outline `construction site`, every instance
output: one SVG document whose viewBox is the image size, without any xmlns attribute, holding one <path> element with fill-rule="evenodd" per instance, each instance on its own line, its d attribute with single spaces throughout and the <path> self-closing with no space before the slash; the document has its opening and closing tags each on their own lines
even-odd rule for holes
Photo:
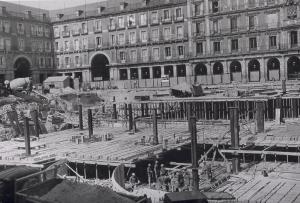
<svg viewBox="0 0 300 203">
<path fill-rule="evenodd" d="M 300 142 L 299 135 L 300 93 L 299 89 L 300 85 L 297 81 L 282 82 L 262 84 L 199 87 L 147 89 L 116 90 L 77 90 L 69 87 L 46 90 L 27 86 L 18 91 L 11 81 L 9 91 L 3 87 L 3 96 L 0 100 L 1 108 L 0 177 L 2 202 L 158 202 L 300 202 Z"/>
</svg>

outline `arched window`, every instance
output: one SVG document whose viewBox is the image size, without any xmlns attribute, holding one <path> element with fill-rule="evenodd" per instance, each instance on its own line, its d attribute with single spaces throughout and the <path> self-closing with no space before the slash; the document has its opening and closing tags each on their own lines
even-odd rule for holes
<svg viewBox="0 0 300 203">
<path fill-rule="evenodd" d="M 195 70 L 195 74 L 196 76 L 207 75 L 207 67 L 204 65 L 206 64 L 200 63 L 196 65 Z"/>
<path fill-rule="evenodd" d="M 216 75 L 220 75 L 224 73 L 223 66 L 224 65 L 220 62 L 216 62 L 213 66 L 213 74 Z"/>
</svg>

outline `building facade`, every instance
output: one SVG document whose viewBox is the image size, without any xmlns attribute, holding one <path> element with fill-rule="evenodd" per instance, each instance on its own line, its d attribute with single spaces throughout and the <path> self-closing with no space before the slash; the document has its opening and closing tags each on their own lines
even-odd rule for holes
<svg viewBox="0 0 300 203">
<path fill-rule="evenodd" d="M 63 74 L 78 77 L 83 81 L 88 82 L 97 81 L 102 84 L 128 88 L 137 87 L 159 87 L 164 85 L 161 78 L 167 75 L 169 79 L 169 85 L 175 85 L 183 82 L 207 84 L 227 84 L 234 81 L 241 82 L 258 82 L 275 81 L 283 79 L 291 80 L 300 77 L 299 44 L 299 20 L 300 12 L 298 1 L 288 0 L 127 0 L 113 0 L 86 5 L 51 12 L 54 35 L 54 47 L 56 58 L 57 71 Z"/>
<path fill-rule="evenodd" d="M 48 11 L 35 8 L 18 5 L 5 2 L 1 2 L 0 15 L 0 81 L 9 80 L 15 78 L 32 76 L 35 82 L 42 82 L 46 77 L 54 72 L 54 62 L 53 64 L 54 53 L 52 47 L 53 42 L 52 33 L 52 27 L 51 25 Z"/>
</svg>

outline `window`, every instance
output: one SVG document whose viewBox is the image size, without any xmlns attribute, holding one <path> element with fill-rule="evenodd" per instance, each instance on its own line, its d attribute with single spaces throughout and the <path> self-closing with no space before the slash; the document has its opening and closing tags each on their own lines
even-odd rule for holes
<svg viewBox="0 0 300 203">
<path fill-rule="evenodd" d="M 197 42 L 196 45 L 196 54 L 203 54 L 203 43 L 201 42 Z"/>
<path fill-rule="evenodd" d="M 8 21 L 4 21 L 3 31 L 6 33 L 10 33 L 10 23 Z"/>
<path fill-rule="evenodd" d="M 121 62 L 126 60 L 125 53 L 124 51 L 120 51 L 119 54 Z"/>
<path fill-rule="evenodd" d="M 159 53 L 159 48 L 153 48 L 153 59 L 156 61 L 160 60 L 159 59 L 160 54 Z"/>
<path fill-rule="evenodd" d="M 98 36 L 97 38 L 96 36 L 96 45 L 97 47 L 101 47 L 102 45 L 102 37 Z"/>
<path fill-rule="evenodd" d="M 203 6 L 203 2 L 199 2 L 201 3 L 195 4 L 195 14 L 196 16 L 201 15 L 205 14 L 204 13 L 203 10 L 204 12 Z"/>
<path fill-rule="evenodd" d="M 79 56 L 75 56 L 75 65 L 77 66 L 81 65 L 80 64 Z"/>
<path fill-rule="evenodd" d="M 148 61 L 148 49 L 142 49 L 142 61 L 144 62 Z"/>
<path fill-rule="evenodd" d="M 87 38 L 83 38 L 83 47 L 81 48 L 86 49 L 88 48 L 88 39 Z"/>
<path fill-rule="evenodd" d="M 249 16 L 249 30 L 253 30 L 255 27 L 255 18 L 257 17 L 253 16 Z"/>
<path fill-rule="evenodd" d="M 140 24 L 140 25 L 145 26 L 143 25 L 147 25 L 147 17 L 146 13 L 144 13 L 140 15 L 140 21 L 141 19 Z"/>
<path fill-rule="evenodd" d="M 55 59 L 56 67 L 60 67 L 60 62 L 59 58 L 57 58 Z"/>
<path fill-rule="evenodd" d="M 138 73 L 138 69 L 136 68 L 131 68 L 130 71 L 130 78 L 133 79 L 138 79 L 139 77 Z"/>
<path fill-rule="evenodd" d="M 37 26 L 33 25 L 31 25 L 31 34 L 32 36 L 36 36 L 37 34 Z M 65 35 L 64 31 L 63 33 L 63 37 Z M 58 32 L 58 36 L 59 38 L 59 34 Z"/>
<path fill-rule="evenodd" d="M 171 28 L 170 27 L 166 27 L 165 29 L 164 27 L 164 39 L 166 40 L 170 40 L 171 38 Z"/>
<path fill-rule="evenodd" d="M 212 3 L 212 12 L 214 13 L 219 12 L 219 1 L 217 0 L 213 0 Z"/>
<path fill-rule="evenodd" d="M 165 58 L 169 59 L 170 57 L 171 59 L 171 47 L 165 47 Z"/>
<path fill-rule="evenodd" d="M 159 30 L 157 29 L 153 29 L 152 32 L 152 41 L 159 41 Z"/>
<path fill-rule="evenodd" d="M 153 76 L 153 78 L 161 78 L 161 67 L 160 66 L 156 66 L 152 68 Z"/>
<path fill-rule="evenodd" d="M 60 32 L 58 27 L 54 27 L 54 36 L 55 38 L 60 37 Z"/>
<path fill-rule="evenodd" d="M 256 37 L 253 37 L 249 38 L 249 45 L 250 49 L 254 49 L 252 50 L 257 49 L 257 41 Z"/>
<path fill-rule="evenodd" d="M 199 35 L 204 35 L 204 26 L 205 28 L 204 22 L 196 22 L 196 34 Z"/>
<path fill-rule="evenodd" d="M 215 42 L 213 43 L 214 47 L 214 51 L 215 53 L 219 53 L 220 51 L 220 42 Z"/>
<path fill-rule="evenodd" d="M 130 56 L 131 62 L 136 62 L 137 60 L 137 51 L 135 50 L 131 50 L 130 52 Z"/>
<path fill-rule="evenodd" d="M 40 60 L 40 66 L 43 67 L 44 65 L 44 58 L 41 57 Z"/>
<path fill-rule="evenodd" d="M 237 17 L 236 16 L 231 18 L 230 19 L 231 30 L 232 32 L 237 31 Z"/>
<path fill-rule="evenodd" d="M 11 49 L 11 40 L 9 39 L 5 39 L 5 49 L 6 51 L 10 51 Z"/>
<path fill-rule="evenodd" d="M 110 38 L 111 45 L 115 45 L 116 43 L 115 35 L 111 35 Z"/>
<path fill-rule="evenodd" d="M 18 42 L 18 46 L 20 51 L 23 51 L 25 47 L 25 43 L 24 39 L 20 39 L 19 37 Z"/>
<path fill-rule="evenodd" d="M 125 43 L 125 34 L 124 33 L 120 33 L 118 36 L 118 44 L 120 45 L 124 45 Z"/>
<path fill-rule="evenodd" d="M 176 19 L 182 19 L 183 15 L 182 14 L 182 8 L 176 8 L 175 12 L 176 16 Z"/>
<path fill-rule="evenodd" d="M 219 24 L 218 20 L 214 20 L 213 23 L 213 33 L 218 33 L 219 32 L 219 28 L 218 24 Z"/>
<path fill-rule="evenodd" d="M 120 69 L 120 80 L 127 80 L 128 78 L 128 76 L 127 69 Z"/>
<path fill-rule="evenodd" d="M 102 29 L 102 21 L 100 20 L 96 20 L 95 23 L 95 31 L 101 31 Z"/>
<path fill-rule="evenodd" d="M 237 1 L 239 0 L 231 0 L 231 9 L 233 10 L 237 10 L 238 6 Z"/>
<path fill-rule="evenodd" d="M 178 46 L 177 48 L 178 56 L 180 57 L 184 57 L 184 47 L 182 46 Z"/>
<path fill-rule="evenodd" d="M 4 65 L 4 57 L 2 56 L 0 56 L 0 64 L 1 66 Z"/>
<path fill-rule="evenodd" d="M 272 48 L 277 47 L 277 43 L 276 36 L 270 36 L 269 38 L 269 42 L 270 48 Z"/>
<path fill-rule="evenodd" d="M 141 68 L 141 78 L 144 79 L 149 79 L 150 77 L 150 72 L 148 67 L 143 67 L 145 68 Z"/>
<path fill-rule="evenodd" d="M 44 33 L 45 37 L 50 37 L 50 28 L 49 27 L 45 27 L 44 29 Z"/>
<path fill-rule="evenodd" d="M 124 28 L 125 27 L 124 22 L 124 18 L 123 17 L 119 17 L 118 20 L 118 27 L 120 28 Z"/>
<path fill-rule="evenodd" d="M 43 36 L 43 26 L 39 25 L 38 28 L 38 36 Z"/>
<path fill-rule="evenodd" d="M 129 40 L 131 44 L 135 44 L 136 42 L 136 33 L 134 32 L 130 32 L 129 36 Z"/>
<path fill-rule="evenodd" d="M 178 26 L 177 29 L 177 39 L 183 39 L 184 36 L 183 31 L 183 27 L 182 26 Z"/>
<path fill-rule="evenodd" d="M 70 65 L 70 58 L 69 57 L 65 57 L 65 63 L 66 67 L 69 67 Z"/>
<path fill-rule="evenodd" d="M 45 43 L 45 47 L 46 51 L 50 51 L 51 50 L 51 46 L 49 41 L 46 41 Z"/>
<path fill-rule="evenodd" d="M 69 51 L 70 46 L 69 45 L 69 41 L 65 41 L 64 44 L 64 49 L 65 51 Z"/>
<path fill-rule="evenodd" d="M 147 31 L 141 31 L 141 40 L 143 43 L 148 41 L 147 38 Z"/>
<path fill-rule="evenodd" d="M 231 51 L 238 51 L 239 47 L 238 49 L 238 39 L 232 39 L 231 42 Z"/>
<path fill-rule="evenodd" d="M 155 24 L 158 23 L 158 12 L 157 11 L 153 11 L 151 14 L 151 23 Z"/>
<path fill-rule="evenodd" d="M 24 34 L 24 29 L 25 31 L 24 27 L 24 24 L 22 23 L 18 23 L 17 26 L 17 30 L 18 34 Z"/>
<path fill-rule="evenodd" d="M 115 22 L 114 18 L 110 18 L 109 23 L 109 28 L 110 30 L 114 30 L 115 28 Z"/>
<path fill-rule="evenodd" d="M 291 31 L 290 34 L 290 39 L 291 47 L 299 46 L 298 45 L 298 35 L 297 37 L 298 33 L 297 31 Z"/>
<path fill-rule="evenodd" d="M 248 7 L 251 8 L 255 7 L 256 5 L 256 0 L 248 0 Z"/>
<path fill-rule="evenodd" d="M 82 28 L 81 26 L 82 30 L 83 35 L 84 34 L 88 33 L 87 24 L 88 23 L 82 23 Z"/>
<path fill-rule="evenodd" d="M 55 50 L 58 51 L 59 51 L 59 42 L 55 42 Z"/>
<path fill-rule="evenodd" d="M 277 28 L 278 24 L 278 13 L 271 13 L 273 14 L 269 14 L 266 16 L 266 20 L 267 22 L 268 28 Z"/>
<path fill-rule="evenodd" d="M 131 14 L 133 15 L 129 15 L 128 20 L 128 25 L 129 27 L 137 25 L 136 24 L 135 19 L 135 15 Z"/>
<path fill-rule="evenodd" d="M 79 45 L 79 39 L 75 39 L 74 42 L 74 48 L 77 52 L 80 48 Z"/>
<path fill-rule="evenodd" d="M 84 56 L 84 62 L 83 60 L 84 64 L 88 64 L 88 55 L 86 53 Z"/>
<path fill-rule="evenodd" d="M 163 19 L 166 21 L 170 20 L 170 11 L 168 10 L 164 10 L 163 13 Z"/>
</svg>

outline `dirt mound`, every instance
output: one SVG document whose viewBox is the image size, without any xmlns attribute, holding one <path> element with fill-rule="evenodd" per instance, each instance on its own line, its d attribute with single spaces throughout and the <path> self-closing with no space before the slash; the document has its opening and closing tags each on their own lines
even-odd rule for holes
<svg viewBox="0 0 300 203">
<path fill-rule="evenodd" d="M 98 186 L 92 186 L 87 184 L 75 183 L 68 181 L 64 181 L 55 187 L 49 192 L 45 195 L 40 198 L 46 201 L 60 203 L 134 203 L 134 201 L 130 200 L 119 195 L 111 190 L 111 189 Z"/>
</svg>

